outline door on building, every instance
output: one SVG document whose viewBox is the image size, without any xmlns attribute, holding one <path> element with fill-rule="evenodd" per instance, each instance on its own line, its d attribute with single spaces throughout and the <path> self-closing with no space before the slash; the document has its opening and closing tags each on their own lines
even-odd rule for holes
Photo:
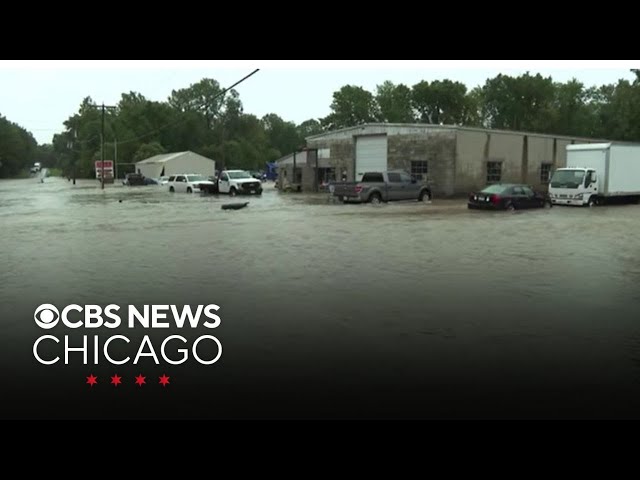
<svg viewBox="0 0 640 480">
<path fill-rule="evenodd" d="M 387 170 L 387 135 L 373 135 L 371 136 L 364 136 L 356 137 L 355 181 L 361 181 L 363 175 L 367 172 L 383 172 Z"/>
</svg>

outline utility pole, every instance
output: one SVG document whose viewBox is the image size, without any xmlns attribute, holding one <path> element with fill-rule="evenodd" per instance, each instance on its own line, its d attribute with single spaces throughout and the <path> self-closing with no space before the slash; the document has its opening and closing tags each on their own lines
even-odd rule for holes
<svg viewBox="0 0 640 480">
<path fill-rule="evenodd" d="M 103 102 L 102 106 L 101 125 L 101 166 L 102 170 L 101 175 L 101 189 L 104 189 L 105 180 L 104 179 L 104 164 L 105 160 L 104 155 L 104 138 L 105 116 L 105 106 Z"/>
<path fill-rule="evenodd" d="M 114 138 L 114 176 L 116 180 L 118 179 L 117 160 L 117 138 Z"/>
<path fill-rule="evenodd" d="M 107 109 L 116 109 L 116 106 L 105 106 L 104 103 L 101 106 L 102 111 L 101 120 L 101 188 L 104 189 L 105 181 L 105 131 L 104 133 L 105 125 L 105 113 Z"/>
</svg>

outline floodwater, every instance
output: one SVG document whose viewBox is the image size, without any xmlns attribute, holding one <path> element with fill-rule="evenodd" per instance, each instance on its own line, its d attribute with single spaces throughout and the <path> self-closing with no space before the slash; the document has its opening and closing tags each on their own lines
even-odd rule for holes
<svg viewBox="0 0 640 480">
<path fill-rule="evenodd" d="M 113 376 L 112 367 L 76 367 L 73 374 L 62 365 L 46 366 L 36 363 L 31 350 L 36 337 L 49 333 L 34 326 L 33 311 L 39 304 L 217 304 L 222 322 L 216 334 L 224 347 L 221 361 L 211 366 L 170 366 L 175 396 L 161 405 L 175 417 L 460 418 L 512 417 L 593 418 L 640 417 L 640 205 L 625 205 L 587 209 L 567 207 L 513 213 L 468 211 L 464 200 L 436 200 L 430 205 L 407 203 L 376 206 L 329 203 L 326 195 L 281 194 L 269 182 L 261 198 L 248 198 L 249 207 L 238 211 L 220 210 L 229 198 L 169 193 L 161 187 L 96 186 L 96 182 L 49 178 L 42 184 L 34 179 L 0 181 L 0 336 L 4 385 L 13 406 L 5 416 L 36 416 L 26 399 L 35 396 L 57 407 L 37 410 L 41 416 L 136 416 L 114 397 L 106 410 L 88 412 L 83 377 L 95 370 Z M 135 376 L 146 366 L 117 367 Z M 73 410 L 62 411 L 59 405 L 73 405 Z"/>
</svg>

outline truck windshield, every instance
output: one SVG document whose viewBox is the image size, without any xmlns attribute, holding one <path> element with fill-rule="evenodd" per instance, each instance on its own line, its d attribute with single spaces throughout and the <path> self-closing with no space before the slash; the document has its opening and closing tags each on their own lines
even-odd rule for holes
<svg viewBox="0 0 640 480">
<path fill-rule="evenodd" d="M 585 174 L 585 170 L 557 170 L 554 174 L 551 180 L 551 187 L 558 188 L 578 188 L 582 183 L 584 179 Z"/>
<path fill-rule="evenodd" d="M 236 179 L 253 178 L 249 172 L 243 171 L 237 172 L 239 171 L 230 171 L 232 172 L 227 172 L 230 178 L 232 179 Z"/>
<path fill-rule="evenodd" d="M 189 182 L 204 181 L 208 180 L 203 176 L 199 175 L 188 175 L 187 178 Z"/>
</svg>

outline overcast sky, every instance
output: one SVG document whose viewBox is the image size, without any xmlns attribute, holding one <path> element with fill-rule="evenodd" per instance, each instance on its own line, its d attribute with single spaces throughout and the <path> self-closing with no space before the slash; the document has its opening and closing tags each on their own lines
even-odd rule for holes
<svg viewBox="0 0 640 480">
<path fill-rule="evenodd" d="M 346 84 L 359 85 L 373 92 L 377 86 L 386 80 L 411 86 L 422 80 L 449 79 L 462 82 L 470 89 L 501 73 L 517 76 L 527 71 L 553 77 L 556 81 L 567 81 L 574 77 L 588 86 L 614 83 L 621 79 L 635 79 L 630 68 L 640 68 L 640 61 L 528 61 L 524 60 L 508 61 L 343 61 L 244 61 L 8 61 L 0 61 L 0 114 L 30 131 L 39 143 L 50 143 L 53 134 L 64 130 L 62 122 L 77 111 L 83 97 L 90 96 L 97 102 L 112 106 L 118 102 L 122 93 L 133 91 L 140 93 L 150 100 L 165 101 L 173 89 L 184 88 L 206 77 L 216 79 L 224 87 L 228 87 L 257 68 L 259 72 L 236 87 L 246 112 L 260 117 L 268 113 L 276 113 L 284 119 L 298 123 L 308 119 L 324 117 L 329 113 L 333 92 Z"/>
</svg>

